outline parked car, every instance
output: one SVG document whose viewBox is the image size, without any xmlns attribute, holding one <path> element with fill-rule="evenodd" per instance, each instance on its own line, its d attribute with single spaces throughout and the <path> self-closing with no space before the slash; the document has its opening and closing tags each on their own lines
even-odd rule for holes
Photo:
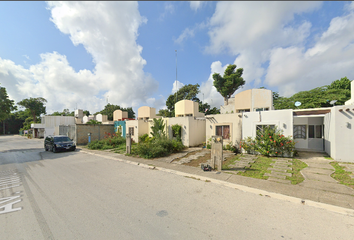
<svg viewBox="0 0 354 240">
<path fill-rule="evenodd" d="M 76 149 L 76 144 L 68 137 L 64 135 L 59 135 L 57 136 L 47 136 L 44 141 L 44 147 L 46 151 L 51 151 L 54 153 L 58 152 L 59 151 L 68 150 L 75 151 Z"/>
</svg>

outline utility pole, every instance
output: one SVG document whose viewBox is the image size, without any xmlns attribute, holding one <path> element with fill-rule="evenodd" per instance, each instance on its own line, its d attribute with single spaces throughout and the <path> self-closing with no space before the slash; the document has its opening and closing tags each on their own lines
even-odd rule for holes
<svg viewBox="0 0 354 240">
<path fill-rule="evenodd" d="M 176 104 L 177 102 L 177 50 L 175 50 L 176 56 L 176 79 L 175 83 L 176 93 Z"/>
</svg>

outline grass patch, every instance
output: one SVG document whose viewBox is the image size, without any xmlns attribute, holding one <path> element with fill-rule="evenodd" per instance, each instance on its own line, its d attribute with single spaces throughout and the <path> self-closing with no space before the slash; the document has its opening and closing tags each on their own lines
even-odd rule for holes
<svg viewBox="0 0 354 240">
<path fill-rule="evenodd" d="M 265 173 L 270 173 L 270 170 L 267 169 L 271 167 L 271 165 L 270 164 L 276 162 L 271 158 L 266 157 L 262 156 L 259 156 L 251 166 L 244 169 L 247 171 L 243 172 L 239 172 L 238 175 L 244 176 L 261 179 L 268 179 L 268 176 L 264 176 Z"/>
<path fill-rule="evenodd" d="M 333 160 L 334 159 L 329 156 L 324 156 L 325 159 L 329 160 Z"/>
<path fill-rule="evenodd" d="M 346 171 L 345 171 L 344 167 L 341 166 L 337 163 L 339 162 L 331 162 L 330 164 L 335 168 L 335 172 L 331 174 L 331 177 L 338 181 L 339 181 L 340 184 L 343 184 L 350 187 L 354 189 L 354 179 L 353 179 L 349 176 L 353 173 Z"/>
<path fill-rule="evenodd" d="M 287 176 L 286 179 L 291 181 L 291 184 L 298 184 L 304 181 L 304 178 L 300 172 L 300 171 L 308 166 L 307 164 L 297 159 L 292 159 L 291 161 L 292 165 L 292 167 L 291 165 L 292 170 L 288 170 L 287 172 L 292 174 L 292 176 L 290 177 Z"/>
<path fill-rule="evenodd" d="M 239 157 L 240 156 L 234 156 L 227 158 L 226 161 L 223 161 L 222 168 L 224 170 L 232 170 L 234 169 L 233 164 L 234 166 L 235 162 L 240 160 Z"/>
</svg>

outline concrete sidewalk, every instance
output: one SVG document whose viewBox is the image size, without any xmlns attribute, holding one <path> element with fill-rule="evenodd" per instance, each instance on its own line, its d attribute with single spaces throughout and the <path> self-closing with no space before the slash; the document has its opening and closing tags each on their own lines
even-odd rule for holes
<svg viewBox="0 0 354 240">
<path fill-rule="evenodd" d="M 227 171 L 217 172 L 203 172 L 201 168 L 188 166 L 172 162 L 174 158 L 180 159 L 188 153 L 197 150 L 192 148 L 182 153 L 175 154 L 165 158 L 160 158 L 152 160 L 131 157 L 107 151 L 91 150 L 84 148 L 78 148 L 79 151 L 129 163 L 169 172 L 202 180 L 206 180 L 219 183 L 225 185 L 229 185 L 245 191 L 272 197 L 282 198 L 285 200 L 306 204 L 329 209 L 331 205 L 339 207 L 335 211 L 347 214 L 354 215 L 354 189 L 338 183 L 329 175 L 334 171 L 333 167 L 329 164 L 330 160 L 324 159 L 323 154 L 307 153 L 301 153 L 298 158 L 309 166 L 301 171 L 305 178 L 302 183 L 295 185 L 290 184 L 290 181 L 283 181 L 273 177 L 268 180 L 263 180 L 227 173 Z M 272 176 L 282 176 L 280 173 Z"/>
</svg>

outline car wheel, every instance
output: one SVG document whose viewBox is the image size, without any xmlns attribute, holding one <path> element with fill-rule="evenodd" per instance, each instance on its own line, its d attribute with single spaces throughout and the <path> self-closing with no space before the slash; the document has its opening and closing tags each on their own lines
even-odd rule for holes
<svg viewBox="0 0 354 240">
<path fill-rule="evenodd" d="M 77 149 L 75 148 L 74 147 L 72 151 L 75 151 Z"/>
<path fill-rule="evenodd" d="M 53 153 L 56 153 L 57 151 L 56 147 L 54 145 L 52 148 Z"/>
</svg>

